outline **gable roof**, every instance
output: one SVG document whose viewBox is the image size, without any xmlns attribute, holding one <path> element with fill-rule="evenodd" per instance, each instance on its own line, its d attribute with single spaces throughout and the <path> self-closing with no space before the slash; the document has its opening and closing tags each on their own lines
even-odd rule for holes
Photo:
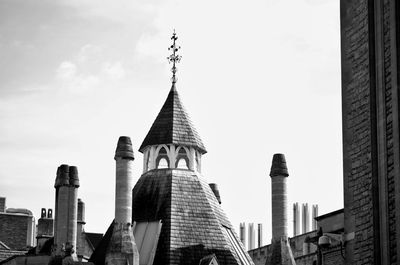
<svg viewBox="0 0 400 265">
<path fill-rule="evenodd" d="M 174 84 L 173 84 L 171 89 L 165 102 L 144 140 L 139 149 L 141 153 L 148 145 L 171 144 L 182 145 L 195 147 L 203 154 L 207 152 L 202 141 L 199 136 L 188 115 L 184 108 Z"/>
</svg>

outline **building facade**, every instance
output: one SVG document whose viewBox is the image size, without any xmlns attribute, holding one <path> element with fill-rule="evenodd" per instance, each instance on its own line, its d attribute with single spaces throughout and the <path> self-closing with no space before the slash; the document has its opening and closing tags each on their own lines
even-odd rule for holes
<svg viewBox="0 0 400 265">
<path fill-rule="evenodd" d="M 398 264 L 400 260 L 400 138 L 399 84 L 399 47 L 400 11 L 399 2 L 395 0 L 341 0 L 341 39 L 342 85 L 344 199 L 345 236 L 346 240 L 346 264 Z"/>
</svg>

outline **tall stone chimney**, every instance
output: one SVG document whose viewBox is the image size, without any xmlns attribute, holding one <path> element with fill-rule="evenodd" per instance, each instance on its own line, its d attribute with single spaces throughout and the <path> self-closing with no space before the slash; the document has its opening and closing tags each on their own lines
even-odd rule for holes
<svg viewBox="0 0 400 265">
<path fill-rule="evenodd" d="M 312 230 L 316 230 L 318 229 L 317 224 L 317 222 L 315 218 L 318 216 L 318 205 L 316 204 L 317 205 L 312 205 Z"/>
<path fill-rule="evenodd" d="M 302 230 L 303 234 L 306 233 L 310 231 L 309 218 L 309 210 L 308 203 L 303 203 L 302 206 Z"/>
<path fill-rule="evenodd" d="M 263 245 L 263 227 L 262 223 L 259 223 L 258 226 L 258 248 L 262 247 Z"/>
<path fill-rule="evenodd" d="M 246 247 L 246 227 L 245 222 L 241 223 L 240 224 L 240 240 L 242 243 L 244 247 L 244 249 L 248 249 Z"/>
<path fill-rule="evenodd" d="M 298 202 L 297 202 L 293 204 L 293 235 L 295 236 L 300 235 L 300 211 Z"/>
<path fill-rule="evenodd" d="M 76 256 L 77 236 L 77 221 L 78 199 L 78 187 L 80 186 L 78 174 L 78 170 L 76 166 L 69 166 L 69 192 L 68 215 L 68 230 L 67 241 L 71 244 L 75 251 L 74 255 Z"/>
<path fill-rule="evenodd" d="M 134 157 L 131 140 L 126 136 L 121 136 L 118 141 L 114 159 L 116 162 L 116 179 L 115 202 L 115 217 L 113 226 L 113 233 L 108 247 L 106 252 L 105 265 L 124 265 L 128 264 L 133 265 L 139 265 L 139 254 L 132 231 L 132 200 L 133 178 L 133 165 Z"/>
<path fill-rule="evenodd" d="M 287 179 L 289 175 L 284 154 L 274 154 L 270 174 L 271 179 L 272 209 L 272 249 L 271 253 L 267 258 L 267 264 L 272 265 L 295 265 L 294 258 L 288 241 L 287 226 L 288 221 L 287 208 Z"/>
<path fill-rule="evenodd" d="M 78 204 L 77 223 L 77 243 L 76 250 L 79 261 L 83 259 L 85 246 L 84 243 L 85 236 L 84 231 L 84 227 L 86 223 L 85 220 L 85 204 L 79 197 L 78 200 Z"/>
<path fill-rule="evenodd" d="M 62 256 L 66 246 L 76 248 L 77 218 L 77 196 L 79 185 L 79 181 L 77 167 L 64 164 L 58 168 L 55 184 L 56 194 L 56 202 L 55 209 L 56 207 L 55 220 L 55 255 Z M 72 253 L 72 258 L 76 261 L 76 253 Z"/>
<path fill-rule="evenodd" d="M 287 183 L 288 172 L 285 158 L 283 154 L 274 154 L 272 164 L 270 175 L 271 179 L 272 197 L 272 240 L 279 240 L 283 237 L 287 237 L 287 187 Z"/>
<path fill-rule="evenodd" d="M 255 248 L 255 236 L 254 223 L 249 223 L 248 226 L 248 238 L 249 250 L 251 250 Z"/>
</svg>

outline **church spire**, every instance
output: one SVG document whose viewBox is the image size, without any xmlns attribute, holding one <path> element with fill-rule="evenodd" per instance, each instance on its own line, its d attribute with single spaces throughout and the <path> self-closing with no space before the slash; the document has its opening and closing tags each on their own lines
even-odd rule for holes
<svg viewBox="0 0 400 265">
<path fill-rule="evenodd" d="M 172 62 L 173 65 L 171 70 L 173 74 L 172 79 L 171 78 L 173 86 L 177 81 L 176 74 L 177 70 L 176 63 L 179 63 L 182 57 L 183 56 L 178 55 L 177 52 L 181 47 L 176 45 L 176 41 L 178 38 L 176 34 L 175 29 L 171 38 L 171 39 L 173 42 L 173 44 L 167 49 L 173 53 L 169 56 L 167 58 L 170 64 Z"/>
</svg>

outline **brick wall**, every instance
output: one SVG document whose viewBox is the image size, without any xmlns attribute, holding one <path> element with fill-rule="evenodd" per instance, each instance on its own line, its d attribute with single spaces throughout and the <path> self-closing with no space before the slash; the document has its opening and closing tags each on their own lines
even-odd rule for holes
<svg viewBox="0 0 400 265">
<path fill-rule="evenodd" d="M 397 264 L 400 248 L 396 242 L 400 227 L 400 183 L 399 177 L 400 173 L 400 151 L 398 77 L 399 39 L 399 3 L 394 0 L 341 0 L 342 76 L 343 151 L 345 219 L 345 233 L 354 233 L 354 240 L 346 243 L 346 264 Z"/>
<path fill-rule="evenodd" d="M 0 240 L 13 250 L 25 250 L 27 246 L 27 242 L 28 224 L 31 218 L 27 215 L 7 214 L 0 214 Z"/>
<path fill-rule="evenodd" d="M 344 265 L 345 263 L 344 257 L 343 258 L 342 254 L 344 255 L 344 250 L 341 251 L 341 246 L 334 246 L 336 247 L 332 247 L 328 250 L 322 251 L 323 255 L 322 256 L 322 264 L 327 265 Z"/>
<path fill-rule="evenodd" d="M 372 173 L 373 169 L 371 161 L 373 148 L 371 144 L 373 133 L 371 126 L 371 103 L 370 70 L 369 66 L 370 58 L 369 32 L 371 22 L 368 15 L 368 0 L 356 0 L 354 1 L 341 1 L 342 29 L 342 78 L 343 130 L 344 181 L 345 223 L 345 233 L 355 232 L 355 241 L 348 244 L 348 257 L 349 265 L 353 260 L 354 264 L 373 264 L 373 253 L 374 243 L 373 239 L 374 220 L 370 215 L 373 210 L 373 191 L 372 186 L 373 182 Z"/>
</svg>

